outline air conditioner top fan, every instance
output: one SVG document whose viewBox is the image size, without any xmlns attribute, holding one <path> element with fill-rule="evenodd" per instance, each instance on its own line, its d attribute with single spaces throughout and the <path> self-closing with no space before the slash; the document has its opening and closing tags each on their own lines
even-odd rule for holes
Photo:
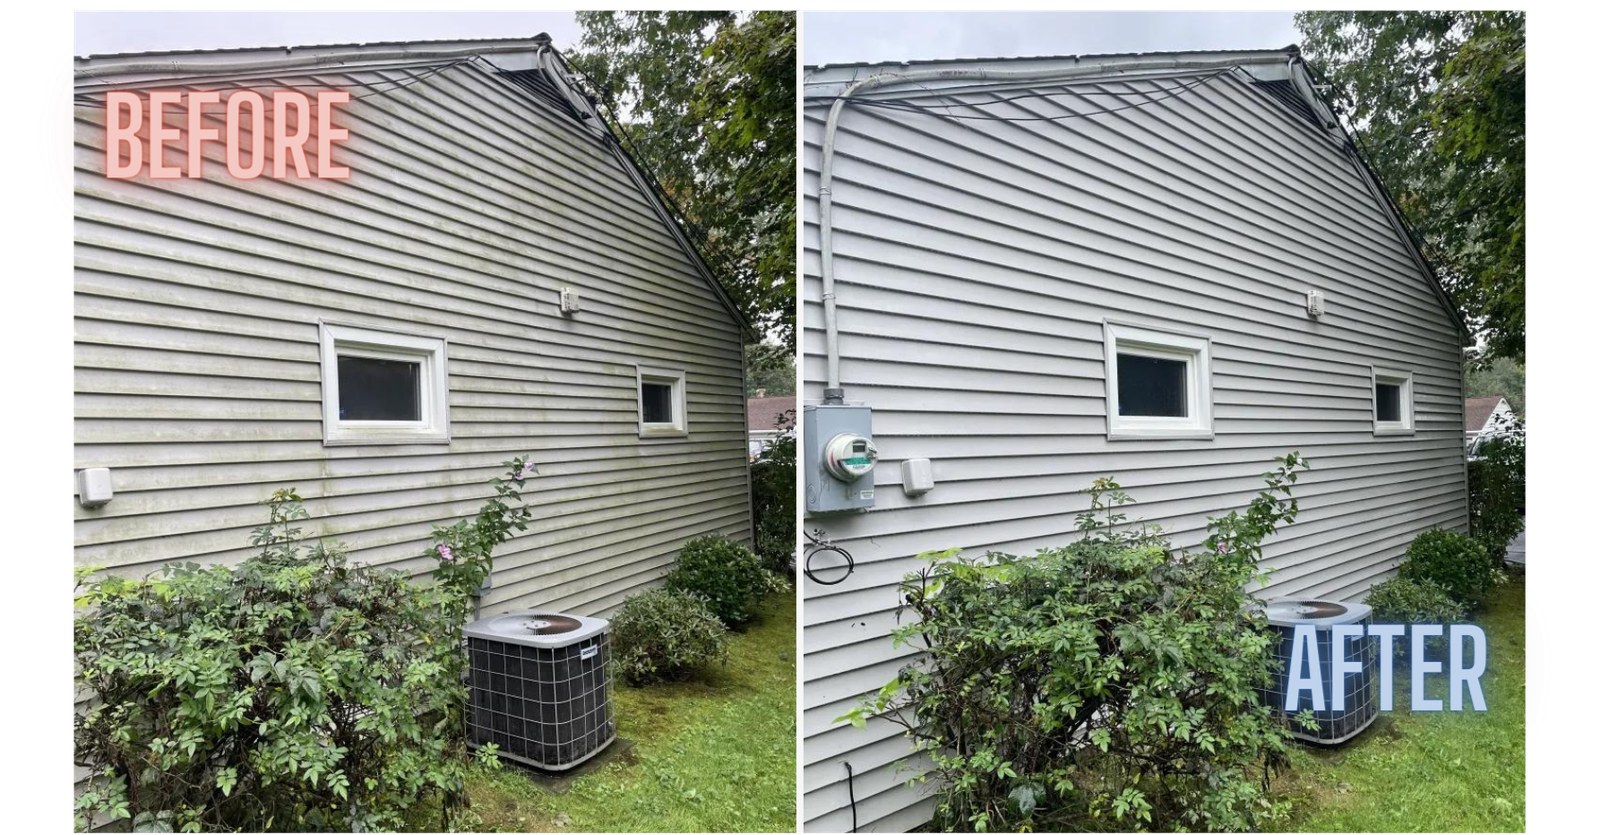
<svg viewBox="0 0 1600 835">
<path fill-rule="evenodd" d="M 1303 598 L 1276 598 L 1266 601 L 1264 609 L 1271 625 L 1292 627 L 1299 624 L 1312 624 L 1321 629 L 1338 624 L 1361 623 L 1371 616 L 1371 607 L 1361 603 L 1349 603 Z"/>
<path fill-rule="evenodd" d="M 608 621 L 567 614 L 531 611 L 508 614 L 477 621 L 464 627 L 466 637 L 548 648 L 563 647 L 589 639 L 603 632 L 608 626 Z"/>
</svg>

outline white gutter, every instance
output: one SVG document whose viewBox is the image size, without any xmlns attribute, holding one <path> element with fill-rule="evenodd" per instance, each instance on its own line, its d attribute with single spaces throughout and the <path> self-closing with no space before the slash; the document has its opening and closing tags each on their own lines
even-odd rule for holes
<svg viewBox="0 0 1600 835">
<path fill-rule="evenodd" d="M 824 396 L 825 403 L 843 403 L 843 390 L 840 383 L 837 316 L 834 284 L 832 234 L 832 193 L 833 161 L 839 118 L 848 99 L 864 91 L 889 85 L 930 81 L 974 80 L 979 81 L 1055 81 L 1137 71 L 1156 71 L 1177 69 L 1220 70 L 1251 64 L 1279 64 L 1294 60 L 1294 56 L 1276 53 L 1257 56 L 1236 56 L 1226 59 L 1138 59 L 1064 68 L 1058 67 L 1045 70 L 935 69 L 878 73 L 853 82 L 836 97 L 830 108 L 825 129 L 820 167 L 819 204 L 820 250 L 823 309 L 827 358 L 827 380 Z"/>
<path fill-rule="evenodd" d="M 102 63 L 96 67 L 94 57 L 83 59 L 88 65 L 75 67 L 74 74 L 77 79 L 122 75 L 203 73 L 207 74 L 245 72 L 399 60 L 434 60 L 460 58 L 464 59 L 477 55 L 532 52 L 542 46 L 532 40 L 513 43 L 485 44 L 447 48 L 405 48 L 371 49 L 359 48 L 325 50 L 310 48 L 303 54 L 235 61 L 220 61 L 198 56 L 184 56 L 167 59 L 129 62 L 113 57 L 101 59 Z"/>
</svg>

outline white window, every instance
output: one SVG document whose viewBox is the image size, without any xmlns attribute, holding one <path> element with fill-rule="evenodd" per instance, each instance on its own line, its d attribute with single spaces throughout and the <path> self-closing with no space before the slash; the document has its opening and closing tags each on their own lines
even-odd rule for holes
<svg viewBox="0 0 1600 835">
<path fill-rule="evenodd" d="M 320 326 L 324 441 L 325 445 L 449 443 L 447 348 L 445 339 L 397 333 L 323 322 Z"/>
<path fill-rule="evenodd" d="M 1383 435 L 1405 435 L 1414 434 L 1413 380 L 1412 372 L 1381 368 L 1374 365 L 1372 369 L 1374 434 Z"/>
<path fill-rule="evenodd" d="M 1107 429 L 1109 439 L 1212 438 L 1212 407 L 1209 339 L 1200 336 L 1108 322 L 1104 326 L 1105 333 Z"/>
<path fill-rule="evenodd" d="M 684 371 L 639 365 L 637 369 L 639 433 L 640 437 L 681 437 L 687 435 L 687 427 Z"/>
</svg>

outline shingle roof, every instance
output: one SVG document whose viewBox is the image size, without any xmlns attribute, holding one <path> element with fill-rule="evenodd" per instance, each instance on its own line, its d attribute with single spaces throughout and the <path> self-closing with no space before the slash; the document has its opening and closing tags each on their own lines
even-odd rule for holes
<svg viewBox="0 0 1600 835">
<path fill-rule="evenodd" d="M 777 421 L 778 416 L 786 412 L 794 411 L 796 407 L 796 397 L 794 395 L 747 399 L 747 407 L 748 427 L 750 431 L 774 430 L 779 428 Z M 791 416 L 789 425 L 793 427 L 793 417 Z"/>
<path fill-rule="evenodd" d="M 1501 396 L 1495 395 L 1484 397 L 1465 398 L 1465 425 L 1466 431 L 1473 432 L 1481 431 L 1486 423 L 1497 407 L 1505 399 Z"/>
</svg>

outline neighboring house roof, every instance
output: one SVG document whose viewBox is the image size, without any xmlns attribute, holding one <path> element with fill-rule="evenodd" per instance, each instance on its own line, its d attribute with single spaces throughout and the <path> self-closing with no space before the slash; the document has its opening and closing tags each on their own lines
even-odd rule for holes
<svg viewBox="0 0 1600 835">
<path fill-rule="evenodd" d="M 647 169 L 636 159 L 588 94 L 572 82 L 572 70 L 547 33 L 528 38 L 442 40 L 146 52 L 79 56 L 74 59 L 75 96 L 81 97 L 113 89 L 144 89 L 156 83 L 190 86 L 197 77 L 254 78 L 268 72 L 293 69 L 309 72 L 428 66 L 479 61 L 523 91 L 551 103 L 600 137 L 649 201 L 715 295 L 750 340 L 759 337 L 753 326 L 712 272 L 686 230 L 686 222 Z"/>
<path fill-rule="evenodd" d="M 1494 396 L 1466 398 L 1465 403 L 1465 428 L 1467 432 L 1479 432 L 1483 430 L 1487 422 L 1501 403 L 1506 402 L 1502 396 Z"/>
<path fill-rule="evenodd" d="M 779 430 L 777 418 L 785 412 L 793 412 L 796 407 L 796 395 L 775 397 L 753 398 L 747 400 L 748 427 L 750 432 Z M 794 425 L 793 416 L 790 417 L 789 427 Z"/>
<path fill-rule="evenodd" d="M 1007 75 L 1044 70 L 1082 72 L 1080 78 L 1111 77 L 1230 64 L 1244 73 L 1253 87 L 1342 148 L 1358 172 L 1457 329 L 1459 339 L 1464 345 L 1472 332 L 1423 251 L 1422 244 L 1364 155 L 1355 135 L 1347 130 L 1323 92 L 1329 85 L 1303 59 L 1297 44 L 1277 49 L 1255 50 L 1200 50 L 1169 52 L 1046 56 L 1019 58 L 970 58 L 868 63 L 807 65 L 803 89 L 808 106 L 827 104 L 853 83 L 872 76 L 892 76 L 913 70 L 950 70 L 950 79 L 969 79 L 992 68 L 994 74 L 978 83 L 1002 83 Z M 930 95 L 936 95 L 928 84 L 918 84 Z M 860 96 L 867 99 L 881 92 L 874 90 Z"/>
</svg>

